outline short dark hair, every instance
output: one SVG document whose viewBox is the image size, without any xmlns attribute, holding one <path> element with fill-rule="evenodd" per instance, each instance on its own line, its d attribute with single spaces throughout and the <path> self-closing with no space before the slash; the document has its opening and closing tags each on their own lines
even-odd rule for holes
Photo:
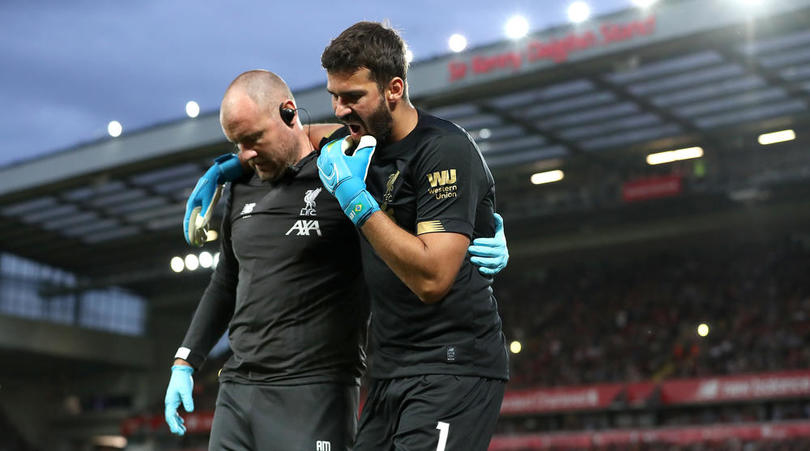
<svg viewBox="0 0 810 451">
<path fill-rule="evenodd" d="M 323 68 L 330 73 L 351 73 L 362 68 L 367 68 L 371 73 L 372 78 L 377 82 L 379 89 L 383 91 L 388 82 L 395 77 L 406 79 L 408 63 L 405 56 L 407 48 L 406 44 L 396 31 L 390 27 L 377 22 L 361 21 L 346 29 L 325 48 L 321 58 Z"/>
</svg>

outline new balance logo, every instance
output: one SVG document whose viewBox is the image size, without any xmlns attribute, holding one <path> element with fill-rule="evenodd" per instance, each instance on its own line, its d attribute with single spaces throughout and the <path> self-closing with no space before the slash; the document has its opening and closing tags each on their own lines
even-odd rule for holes
<svg viewBox="0 0 810 451">
<path fill-rule="evenodd" d="M 456 183 L 456 169 L 437 171 L 427 175 L 431 187 L 442 186 Z"/>
<path fill-rule="evenodd" d="M 320 187 L 316 189 L 307 190 L 305 194 L 304 199 L 306 206 L 300 210 L 300 215 L 305 216 L 316 216 L 316 211 L 315 209 L 316 205 L 315 200 L 317 196 L 318 196 L 322 189 Z"/>
<path fill-rule="evenodd" d="M 316 441 L 316 451 L 331 451 L 331 443 L 328 441 Z"/>
<path fill-rule="evenodd" d="M 255 207 L 256 203 L 246 203 L 243 207 L 243 208 L 240 214 L 248 214 L 252 212 Z"/>
<path fill-rule="evenodd" d="M 296 236 L 310 236 L 310 232 L 313 231 L 318 235 L 316 236 L 322 236 L 319 226 L 318 220 L 297 220 L 291 228 L 286 232 L 285 236 L 290 235 L 293 231 L 297 231 Z"/>
</svg>

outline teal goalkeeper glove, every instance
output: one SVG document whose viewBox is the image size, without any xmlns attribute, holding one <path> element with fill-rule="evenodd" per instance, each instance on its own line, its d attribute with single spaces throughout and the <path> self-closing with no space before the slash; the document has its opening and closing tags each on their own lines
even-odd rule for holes
<svg viewBox="0 0 810 451">
<path fill-rule="evenodd" d="M 467 249 L 472 256 L 471 262 L 479 267 L 479 271 L 483 274 L 488 275 L 492 275 L 496 274 L 506 267 L 509 257 L 504 231 L 502 218 L 499 214 L 494 213 L 496 227 L 494 238 L 479 238 L 474 240 L 472 245 Z"/>
<path fill-rule="evenodd" d="M 228 153 L 215 159 L 214 163 L 198 181 L 187 202 L 183 224 L 185 238 L 188 244 L 200 247 L 206 242 L 208 225 L 214 208 L 221 195 L 223 184 L 237 179 L 243 175 L 244 170 L 236 154 Z"/>
<path fill-rule="evenodd" d="M 336 197 L 343 211 L 356 226 L 361 227 L 372 213 L 379 210 L 379 205 L 366 189 L 365 179 L 376 145 L 376 141 L 372 136 L 366 135 L 361 138 L 356 149 L 351 155 L 346 154 L 354 147 L 351 138 L 347 137 L 330 142 L 323 147 L 317 162 L 320 179 L 327 190 Z"/>
<path fill-rule="evenodd" d="M 183 418 L 178 414 L 177 410 L 181 403 L 181 400 L 186 411 L 191 413 L 194 409 L 194 405 L 192 396 L 193 382 L 192 374 L 194 369 L 190 366 L 180 365 L 173 365 L 171 376 L 165 397 L 165 419 L 172 433 L 178 435 L 184 435 L 186 431 Z"/>
</svg>

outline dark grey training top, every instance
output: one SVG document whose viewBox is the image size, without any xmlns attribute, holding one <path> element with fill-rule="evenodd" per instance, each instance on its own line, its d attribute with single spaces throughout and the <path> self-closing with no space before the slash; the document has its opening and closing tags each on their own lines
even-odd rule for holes
<svg viewBox="0 0 810 451">
<path fill-rule="evenodd" d="M 316 156 L 314 152 L 302 160 L 276 183 L 263 182 L 256 176 L 232 183 L 222 227 L 219 263 L 199 304 L 182 345 L 190 350 L 187 361 L 199 369 L 209 351 L 227 327 L 233 356 L 225 363 L 220 379 L 249 383 L 294 384 L 325 382 L 358 383 L 365 366 L 365 332 L 368 316 L 368 299 L 361 266 L 357 231 L 341 210 L 335 198 L 323 188 L 317 173 Z"/>
</svg>

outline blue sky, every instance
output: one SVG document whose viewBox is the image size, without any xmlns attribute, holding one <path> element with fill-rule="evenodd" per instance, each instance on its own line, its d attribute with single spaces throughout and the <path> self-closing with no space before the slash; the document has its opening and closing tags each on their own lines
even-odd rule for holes
<svg viewBox="0 0 810 451">
<path fill-rule="evenodd" d="M 503 25 L 510 16 L 520 13 L 527 18 L 533 31 L 567 22 L 566 9 L 573 0 L 471 0 L 455 2 L 436 0 L 393 2 L 357 0 L 350 2 L 296 1 L 275 2 L 247 0 L 208 2 L 185 0 L 99 1 L 7 0 L 0 3 L 0 115 L 0 166 L 27 159 L 46 157 L 48 153 L 105 137 L 109 120 L 121 121 L 125 132 L 184 117 L 185 102 L 195 99 L 204 113 L 216 110 L 225 87 L 241 71 L 258 68 L 273 70 L 283 76 L 294 90 L 323 83 L 326 79 L 319 63 L 320 54 L 331 39 L 357 20 L 387 20 L 400 31 L 415 54 L 415 62 L 447 52 L 447 40 L 452 33 L 466 34 L 470 48 L 503 39 Z M 631 0 L 589 0 L 596 16 L 632 6 Z"/>
</svg>

